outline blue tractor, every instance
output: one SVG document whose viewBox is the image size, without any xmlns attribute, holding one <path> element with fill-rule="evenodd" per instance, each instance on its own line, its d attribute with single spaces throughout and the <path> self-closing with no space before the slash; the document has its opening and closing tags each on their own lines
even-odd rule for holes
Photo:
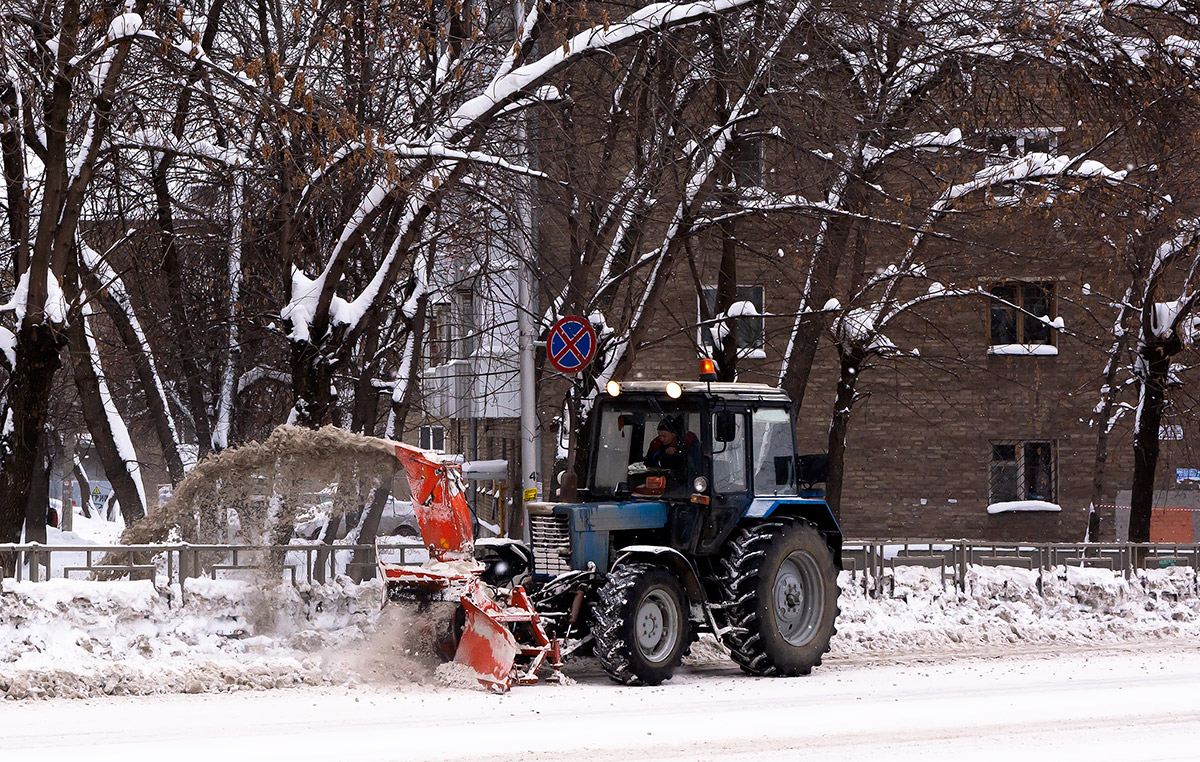
<svg viewBox="0 0 1200 762">
<path fill-rule="evenodd" d="M 744 671 L 754 675 L 807 675 L 828 650 L 837 617 L 842 534 L 816 483 L 824 482 L 825 456 L 797 456 L 791 402 L 780 390 L 765 385 L 741 383 L 614 382 L 596 401 L 595 422 L 576 503 L 528 503 L 533 601 L 552 634 L 564 640 L 566 652 L 591 648 L 606 672 L 619 683 L 653 685 L 669 679 L 700 632 L 714 632 Z"/>
</svg>

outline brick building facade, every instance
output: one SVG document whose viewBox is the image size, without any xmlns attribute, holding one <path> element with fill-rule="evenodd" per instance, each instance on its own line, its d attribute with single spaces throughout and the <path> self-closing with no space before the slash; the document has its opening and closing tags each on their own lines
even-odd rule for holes
<svg viewBox="0 0 1200 762">
<path fill-rule="evenodd" d="M 1114 257 L 1105 254 L 1089 217 L 1095 209 L 1057 192 L 1009 185 L 980 195 L 965 223 L 958 221 L 921 256 L 922 276 L 906 287 L 910 295 L 939 283 L 984 293 L 929 302 L 887 328 L 887 338 L 897 351 L 872 359 L 862 372 L 847 436 L 841 522 L 851 537 L 965 538 L 1016 541 L 1080 541 L 1087 531 L 1096 461 L 1097 431 L 1092 425 L 1112 323 L 1111 304 L 1102 294 L 1121 293 L 1123 273 Z M 652 329 L 642 340 L 631 373 L 637 379 L 693 379 L 704 347 L 700 303 L 716 287 L 730 239 L 737 247 L 736 296 L 766 316 L 739 319 L 745 349 L 738 363 L 739 380 L 777 384 L 809 263 L 804 253 L 820 233 L 814 216 L 770 217 L 749 216 L 696 237 L 686 262 L 675 261 L 662 296 L 650 305 Z M 1074 123 L 977 94 L 980 103 L 963 103 L 963 120 L 980 124 L 978 131 L 961 139 L 965 148 L 949 178 L 1032 153 L 1066 155 L 1087 145 L 1088 136 L 1061 125 Z M 810 117 L 800 114 L 774 120 L 785 129 L 746 127 L 755 140 L 736 147 L 724 182 L 740 189 L 751 187 L 818 198 L 828 170 L 788 137 L 788 124 Z M 927 205 L 941 189 L 927 177 L 914 180 L 898 170 L 885 214 L 903 225 L 861 228 L 833 289 L 849 309 L 861 306 L 848 298 L 873 274 L 895 263 Z M 542 308 L 559 292 L 572 264 L 564 256 L 576 235 L 570 203 L 549 186 L 539 192 L 538 252 Z M 822 338 L 799 412 L 797 436 L 802 452 L 825 452 L 839 368 L 829 332 Z M 1175 486 L 1177 469 L 1200 467 L 1200 428 L 1192 411 L 1182 404 L 1169 411 L 1157 478 L 1161 487 Z M 1099 507 L 1101 539 L 1114 539 L 1117 491 L 1128 488 L 1132 471 L 1131 414 L 1114 425 Z M 547 366 L 541 369 L 538 391 L 543 456 L 540 472 L 549 494 L 565 381 Z M 595 156 L 584 156 L 548 131 L 551 145 L 540 158 L 551 167 L 577 162 L 580 174 L 596 173 Z M 485 423 L 514 437 L 473 451 L 479 459 L 519 452 L 514 421 Z M 447 450 L 468 452 L 460 424 L 444 417 L 421 422 L 448 427 Z M 1023 84 L 1038 94 L 1057 90 L 1031 72 Z M 642 282 L 631 278 L 617 298 L 636 301 Z M 585 125 L 584 106 L 571 117 Z M 646 221 L 661 230 L 665 217 Z"/>
</svg>

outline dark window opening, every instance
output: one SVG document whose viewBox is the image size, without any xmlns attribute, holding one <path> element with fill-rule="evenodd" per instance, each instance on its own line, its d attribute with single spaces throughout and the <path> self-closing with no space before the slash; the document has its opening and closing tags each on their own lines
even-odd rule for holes
<svg viewBox="0 0 1200 762">
<path fill-rule="evenodd" d="M 1010 283 L 991 287 L 990 292 L 993 297 L 989 306 L 989 345 L 1025 344 L 1030 345 L 1054 345 L 1055 332 L 1050 323 L 1055 319 L 1054 310 L 1055 304 L 1053 283 Z"/>
<path fill-rule="evenodd" d="M 1026 500 L 1037 500 L 1052 503 L 1056 502 L 1054 455 L 1054 446 L 1053 442 L 992 442 L 989 482 L 989 503 L 996 503 Z"/>
<path fill-rule="evenodd" d="M 738 187 L 762 187 L 764 169 L 763 154 L 763 141 L 757 137 L 746 137 L 740 139 L 733 153 L 733 178 Z"/>
<path fill-rule="evenodd" d="M 419 448 L 443 453 L 445 450 L 445 431 L 444 427 L 436 425 L 422 425 L 419 429 Z"/>
<path fill-rule="evenodd" d="M 450 358 L 452 328 L 451 321 L 451 306 L 448 302 L 431 305 L 428 320 L 426 348 L 427 365 L 431 367 L 437 367 L 447 362 Z"/>
</svg>

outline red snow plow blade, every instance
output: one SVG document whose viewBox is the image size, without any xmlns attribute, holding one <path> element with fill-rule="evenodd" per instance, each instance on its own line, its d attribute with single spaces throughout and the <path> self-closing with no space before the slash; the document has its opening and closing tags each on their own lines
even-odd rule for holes
<svg viewBox="0 0 1200 762">
<path fill-rule="evenodd" d="M 536 683 L 538 670 L 550 655 L 553 668 L 559 669 L 558 646 L 547 635 L 524 589 L 518 586 L 507 592 L 490 587 L 478 578 L 486 567 L 474 560 L 474 541 L 469 507 L 465 499 L 459 467 L 436 462 L 428 452 L 396 442 L 396 454 L 406 472 L 423 541 L 431 560 L 420 568 L 378 562 L 385 585 L 384 604 L 391 600 L 433 600 L 456 601 L 465 614 L 461 633 L 456 634 L 452 661 L 470 669 L 483 686 L 504 693 L 513 683 Z"/>
<path fill-rule="evenodd" d="M 465 625 L 454 656 L 454 662 L 467 666 L 475 672 L 480 682 L 502 692 L 510 687 L 512 670 L 518 651 L 518 645 L 512 633 L 465 596 L 461 601 L 466 613 Z"/>
</svg>

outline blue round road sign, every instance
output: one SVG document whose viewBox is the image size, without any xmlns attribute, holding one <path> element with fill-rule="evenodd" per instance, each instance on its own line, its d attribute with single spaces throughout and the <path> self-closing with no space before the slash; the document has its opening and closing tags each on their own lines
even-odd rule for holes
<svg viewBox="0 0 1200 762">
<path fill-rule="evenodd" d="M 552 328 L 546 341 L 547 357 L 553 367 L 564 373 L 575 373 L 585 367 L 595 356 L 597 345 L 596 334 L 588 321 L 578 316 L 566 316 L 557 321 Z"/>
</svg>

